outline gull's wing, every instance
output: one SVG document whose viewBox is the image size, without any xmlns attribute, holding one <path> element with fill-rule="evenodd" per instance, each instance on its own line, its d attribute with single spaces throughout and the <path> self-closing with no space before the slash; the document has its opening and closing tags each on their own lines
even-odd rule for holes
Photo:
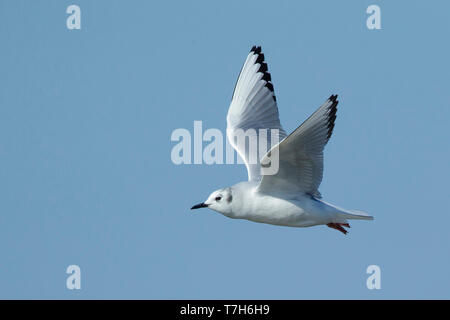
<svg viewBox="0 0 450 320">
<path fill-rule="evenodd" d="M 271 149 L 271 142 L 273 138 L 270 133 L 272 129 L 276 129 L 277 136 L 274 145 L 286 137 L 286 133 L 280 125 L 278 109 L 270 74 L 268 71 L 267 65 L 264 61 L 264 56 L 261 52 L 261 47 L 253 47 L 248 55 L 246 60 L 242 68 L 234 89 L 233 97 L 228 111 L 227 120 L 227 136 L 230 143 L 245 162 L 248 172 L 248 176 L 249 180 L 258 180 L 261 178 L 260 167 L 260 159 L 267 151 Z M 247 137 L 246 143 L 238 143 L 236 137 L 242 134 L 243 131 Z M 260 133 L 260 129 L 268 129 L 269 134 L 264 135 Z M 266 144 L 267 148 L 261 148 L 261 143 Z M 257 146 L 256 150 L 250 146 Z"/>
<path fill-rule="evenodd" d="M 279 171 L 274 175 L 264 175 L 259 186 L 259 191 L 265 193 L 272 192 L 280 192 L 294 194 L 305 193 L 318 198 L 321 198 L 318 188 L 321 182 L 323 173 L 323 150 L 333 131 L 337 108 L 337 95 L 332 95 L 328 100 L 291 134 L 272 149 L 269 153 L 278 151 L 279 159 Z M 261 161 L 265 163 L 268 154 Z"/>
</svg>

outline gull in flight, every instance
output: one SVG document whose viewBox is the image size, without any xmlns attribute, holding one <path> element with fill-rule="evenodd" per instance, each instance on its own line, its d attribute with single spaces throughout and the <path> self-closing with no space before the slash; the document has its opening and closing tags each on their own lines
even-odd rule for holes
<svg viewBox="0 0 450 320">
<path fill-rule="evenodd" d="M 318 190 L 323 174 L 323 150 L 333 131 L 338 102 L 337 95 L 332 95 L 305 121 L 297 129 L 287 136 L 280 123 L 278 109 L 270 74 L 260 47 L 253 46 L 242 68 L 236 84 L 227 117 L 227 136 L 230 143 L 245 162 L 248 173 L 248 180 L 213 192 L 204 202 L 193 206 L 191 209 L 208 208 L 234 219 L 245 219 L 256 222 L 291 227 L 308 227 L 318 225 L 325 225 L 346 234 L 350 219 L 373 220 L 373 217 L 361 211 L 343 209 L 321 200 L 322 196 Z M 247 144 L 236 143 L 235 138 L 242 131 L 251 133 L 246 136 L 248 144 L 265 142 L 267 147 L 265 151 L 269 150 L 263 157 L 252 160 L 252 155 Z M 259 129 L 271 130 L 276 136 L 270 138 Z M 267 168 L 270 164 L 278 170 L 270 172 Z M 273 143 L 271 138 L 276 138 L 277 144 Z"/>
</svg>

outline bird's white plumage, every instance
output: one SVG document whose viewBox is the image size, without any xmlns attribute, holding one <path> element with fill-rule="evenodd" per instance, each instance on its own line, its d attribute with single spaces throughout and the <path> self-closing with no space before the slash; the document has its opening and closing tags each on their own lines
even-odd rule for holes
<svg viewBox="0 0 450 320">
<path fill-rule="evenodd" d="M 301 125 L 287 137 L 280 123 L 278 109 L 270 76 L 260 47 L 253 47 L 242 68 L 237 81 L 227 116 L 227 136 L 230 143 L 244 160 L 248 171 L 248 181 L 242 182 L 230 187 L 218 190 L 212 193 L 205 202 L 192 207 L 192 209 L 207 207 L 230 217 L 283 226 L 302 227 L 324 224 L 347 234 L 343 226 L 349 227 L 347 219 L 373 220 L 373 217 L 361 211 L 346 210 L 320 200 L 321 196 L 318 190 L 323 174 L 323 150 L 331 135 L 336 117 L 337 96 L 333 95 Z M 269 174 L 264 167 L 273 160 L 278 161 L 278 172 Z M 260 130 L 277 130 L 277 142 L 272 143 L 272 137 L 262 134 Z M 236 142 L 235 137 L 245 131 L 249 143 L 241 144 Z M 267 150 L 259 150 L 261 141 L 265 142 Z M 248 150 L 250 145 L 258 145 L 258 150 Z"/>
</svg>

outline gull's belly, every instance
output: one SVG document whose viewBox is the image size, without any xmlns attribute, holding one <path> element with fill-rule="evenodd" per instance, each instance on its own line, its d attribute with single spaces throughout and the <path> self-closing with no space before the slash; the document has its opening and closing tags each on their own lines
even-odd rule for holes
<svg viewBox="0 0 450 320">
<path fill-rule="evenodd" d="M 270 196 L 258 196 L 256 201 L 251 201 L 249 205 L 246 206 L 238 218 L 242 218 L 256 222 L 265 223 L 276 225 L 298 227 L 307 227 L 327 223 L 329 216 L 327 212 L 322 208 L 321 203 L 306 197 L 293 200 L 286 200 Z"/>
</svg>

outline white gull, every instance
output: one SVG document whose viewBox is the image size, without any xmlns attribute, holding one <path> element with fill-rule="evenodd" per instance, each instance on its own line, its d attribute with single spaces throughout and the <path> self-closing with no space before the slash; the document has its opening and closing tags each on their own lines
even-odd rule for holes
<svg viewBox="0 0 450 320">
<path fill-rule="evenodd" d="M 337 95 L 333 95 L 293 132 L 288 137 L 280 124 L 278 109 L 270 74 L 260 47 L 253 47 L 248 55 L 237 80 L 227 117 L 227 136 L 230 143 L 245 162 L 248 172 L 248 180 L 213 192 L 206 201 L 190 208 L 195 209 L 207 207 L 228 217 L 275 225 L 295 227 L 308 227 L 318 225 L 324 225 L 347 234 L 348 219 L 373 220 L 373 217 L 362 211 L 343 209 L 325 202 L 318 190 L 323 174 L 323 150 L 333 131 L 338 102 Z M 256 156 L 248 151 L 251 144 L 261 146 L 261 141 L 265 142 L 268 152 L 260 160 L 256 149 Z M 281 141 L 272 146 L 272 137 L 266 134 L 262 136 L 260 129 L 271 130 L 277 134 L 276 141 Z M 235 137 L 246 131 L 249 144 L 237 143 Z M 279 169 L 274 172 L 273 168 Z"/>
</svg>

